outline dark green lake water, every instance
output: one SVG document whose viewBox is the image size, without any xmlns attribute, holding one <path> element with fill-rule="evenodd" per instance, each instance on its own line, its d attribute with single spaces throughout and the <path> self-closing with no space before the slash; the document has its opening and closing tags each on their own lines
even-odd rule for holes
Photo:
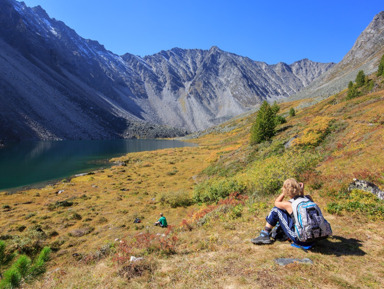
<svg viewBox="0 0 384 289">
<path fill-rule="evenodd" d="M 108 160 L 114 157 L 120 156 L 130 152 L 147 151 L 166 148 L 193 146 L 193 144 L 171 140 L 105 140 L 99 141 L 47 141 L 31 142 L 7 143 L 5 147 L 0 149 L 0 190 L 3 190 L 38 184 L 44 182 L 65 178 L 77 174 L 87 172 L 93 169 L 109 166 Z"/>
</svg>

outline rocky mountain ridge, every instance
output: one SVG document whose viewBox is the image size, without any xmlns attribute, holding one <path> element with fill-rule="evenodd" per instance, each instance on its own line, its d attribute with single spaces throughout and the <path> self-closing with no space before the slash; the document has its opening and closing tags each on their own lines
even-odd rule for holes
<svg viewBox="0 0 384 289">
<path fill-rule="evenodd" d="M 90 139 L 130 137 L 161 137 L 178 135 L 207 128 L 254 108 L 264 99 L 271 101 L 285 98 L 298 92 L 332 67 L 333 63 L 318 63 L 305 59 L 289 65 L 282 63 L 271 65 L 223 51 L 215 46 L 208 50 L 176 48 L 149 56 L 141 57 L 130 54 L 119 56 L 107 50 L 96 41 L 84 39 L 62 22 L 50 18 L 41 7 L 28 8 L 24 3 L 13 0 L 0 0 L 0 71 L 0 100 L 3 105 L 0 109 L 0 139 Z"/>
<path fill-rule="evenodd" d="M 344 57 L 341 62 L 338 63 L 310 84 L 304 89 L 295 95 L 292 96 L 293 99 L 304 98 L 322 97 L 323 98 L 334 94 L 346 88 L 349 82 L 355 80 L 358 71 L 363 70 L 366 74 L 370 74 L 376 71 L 380 60 L 384 52 L 384 10 L 375 16 L 372 21 L 360 35 L 349 52 Z"/>
</svg>

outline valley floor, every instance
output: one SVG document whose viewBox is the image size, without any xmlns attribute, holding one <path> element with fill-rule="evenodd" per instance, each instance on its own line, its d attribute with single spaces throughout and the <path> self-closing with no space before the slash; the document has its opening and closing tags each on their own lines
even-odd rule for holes
<svg viewBox="0 0 384 289">
<path fill-rule="evenodd" d="M 8 247 L 34 255 L 44 245 L 50 246 L 53 251 L 45 274 L 32 282 L 24 284 L 24 288 L 174 288 L 381 288 L 384 281 L 384 237 L 382 204 L 379 200 L 375 212 L 364 209 L 373 207 L 372 197 L 348 195 L 344 201 L 341 192 L 354 176 L 367 178 L 382 186 L 384 182 L 384 161 L 382 157 L 384 138 L 384 92 L 378 92 L 347 102 L 342 94 L 305 109 L 305 101 L 283 104 L 281 110 L 284 114 L 292 106 L 298 110 L 297 116 L 289 119 L 270 145 L 249 146 L 249 131 L 254 115 L 250 115 L 225 124 L 196 140 L 199 146 L 130 154 L 118 159 L 120 165 L 45 187 L 12 194 L 0 193 L 0 239 L 5 240 Z M 248 191 L 258 190 L 265 174 L 281 179 L 285 176 L 279 167 L 278 161 L 285 158 L 288 150 L 281 145 L 297 134 L 300 140 L 308 127 L 314 131 L 325 120 L 329 125 L 329 133 L 310 150 L 310 155 L 318 155 L 317 163 L 306 171 L 300 166 L 300 180 L 305 181 L 307 190 L 319 204 L 332 227 L 334 236 L 317 244 L 312 250 L 306 251 L 291 247 L 288 242 L 277 242 L 271 245 L 257 246 L 249 242 L 264 226 L 265 218 L 273 204 L 275 193 L 252 194 Z M 226 186 L 229 182 L 236 187 L 239 183 L 248 185 L 247 197 L 231 195 L 222 201 L 207 204 L 192 202 L 197 186 L 205 184 L 211 192 Z M 278 258 L 310 258 L 314 264 L 292 264 L 280 267 L 274 260 Z M 152 226 L 162 211 L 171 226 L 170 230 Z M 130 256 L 143 257 L 142 261 L 130 262 Z M 309 162 L 306 151 L 299 157 Z M 355 211 L 351 210 L 346 204 L 356 204 Z M 142 223 L 132 223 L 138 216 Z"/>
</svg>

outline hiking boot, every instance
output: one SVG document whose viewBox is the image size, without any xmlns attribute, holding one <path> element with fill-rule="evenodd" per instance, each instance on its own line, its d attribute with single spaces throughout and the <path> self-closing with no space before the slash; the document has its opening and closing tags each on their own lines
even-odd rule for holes
<svg viewBox="0 0 384 289">
<path fill-rule="evenodd" d="M 262 230 L 260 234 L 257 238 L 251 239 L 251 242 L 258 245 L 261 244 L 272 244 L 273 242 L 270 238 L 270 236 L 266 231 Z"/>
</svg>

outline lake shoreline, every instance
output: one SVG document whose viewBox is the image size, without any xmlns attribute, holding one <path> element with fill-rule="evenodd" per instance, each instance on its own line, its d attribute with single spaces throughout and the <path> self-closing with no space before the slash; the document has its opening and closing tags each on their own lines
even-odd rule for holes
<svg viewBox="0 0 384 289">
<path fill-rule="evenodd" d="M 85 141 L 29 142 L 7 145 L 0 150 L 0 170 L 4 172 L 0 177 L 0 191 L 12 194 L 25 190 L 41 188 L 47 185 L 54 184 L 63 179 L 70 179 L 79 174 L 86 173 L 114 166 L 111 162 L 112 158 L 120 157 L 133 152 L 150 151 L 162 149 L 192 146 L 196 144 L 173 140 L 108 140 L 106 141 Z"/>
</svg>

